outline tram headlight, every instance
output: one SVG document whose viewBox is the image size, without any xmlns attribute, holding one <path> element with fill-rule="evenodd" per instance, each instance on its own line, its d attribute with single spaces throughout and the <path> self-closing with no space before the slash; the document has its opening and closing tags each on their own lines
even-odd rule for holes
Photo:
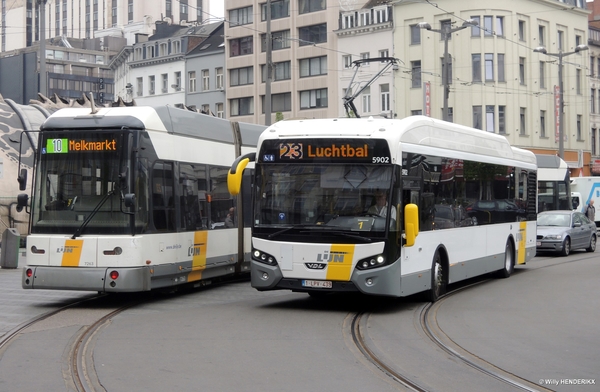
<svg viewBox="0 0 600 392">
<path fill-rule="evenodd" d="M 380 267 L 386 264 L 386 259 L 384 255 L 376 255 L 371 257 L 363 259 L 358 261 L 357 267 L 359 270 L 363 270 L 375 268 Z"/>
<path fill-rule="evenodd" d="M 266 264 L 274 266 L 278 264 L 274 256 L 256 249 L 255 248 L 252 252 L 252 256 L 253 260 Z"/>
</svg>

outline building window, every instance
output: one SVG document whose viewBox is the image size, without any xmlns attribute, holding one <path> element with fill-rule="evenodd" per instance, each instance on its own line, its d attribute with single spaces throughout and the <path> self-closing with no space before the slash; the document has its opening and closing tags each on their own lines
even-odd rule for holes
<svg viewBox="0 0 600 392">
<path fill-rule="evenodd" d="M 472 81 L 475 82 L 480 82 L 482 81 L 481 76 L 481 54 L 472 54 Z"/>
<path fill-rule="evenodd" d="M 525 21 L 519 20 L 518 23 L 518 28 L 519 40 L 521 41 L 525 41 L 526 39 Z"/>
<path fill-rule="evenodd" d="M 390 105 L 390 99 L 389 84 L 383 84 L 381 85 L 380 86 L 380 95 L 381 107 L 381 111 L 384 112 L 390 111 L 391 106 Z"/>
<path fill-rule="evenodd" d="M 253 52 L 253 36 L 247 36 L 249 37 L 244 37 L 230 40 L 230 57 L 234 57 L 243 55 L 252 54 Z"/>
<path fill-rule="evenodd" d="M 328 106 L 328 98 L 327 89 L 318 89 L 312 90 L 300 91 L 300 109 L 322 108 Z"/>
<path fill-rule="evenodd" d="M 327 74 L 327 56 L 320 56 L 322 57 L 317 57 L 299 60 L 299 67 L 300 65 L 299 73 L 300 77 L 307 77 Z"/>
<path fill-rule="evenodd" d="M 578 141 L 582 141 L 583 140 L 582 135 L 582 115 L 577 115 L 577 121 L 576 125 L 577 129 L 577 139 Z"/>
<path fill-rule="evenodd" d="M 564 46 L 563 44 L 564 36 L 564 32 L 560 30 L 558 30 L 557 33 L 557 46 L 559 51 L 563 51 Z"/>
<path fill-rule="evenodd" d="M 498 106 L 498 116 L 499 134 L 506 134 L 506 106 Z"/>
<path fill-rule="evenodd" d="M 593 77 L 595 76 L 595 58 L 592 56 L 590 56 L 590 76 Z"/>
<path fill-rule="evenodd" d="M 320 25 L 315 25 L 303 27 L 299 28 L 300 46 L 312 45 L 318 43 L 322 43 L 327 42 L 327 24 L 318 24 Z"/>
<path fill-rule="evenodd" d="M 291 101 L 291 92 L 286 92 L 288 93 L 272 94 L 271 99 L 271 112 L 284 112 L 292 110 Z M 265 114 L 265 96 L 263 95 L 261 96 L 262 106 L 262 113 Z"/>
<path fill-rule="evenodd" d="M 223 103 L 216 103 L 215 107 L 216 115 L 219 118 L 224 118 L 224 110 Z"/>
<path fill-rule="evenodd" d="M 273 81 L 287 80 L 291 79 L 291 62 L 289 61 L 274 63 L 271 77 Z M 261 79 L 264 84 L 267 78 L 266 69 L 266 65 L 262 63 L 261 68 Z"/>
<path fill-rule="evenodd" d="M 526 108 L 520 108 L 520 135 L 525 136 L 526 134 Z"/>
<path fill-rule="evenodd" d="M 352 12 L 350 13 L 346 13 L 342 14 L 342 27 L 343 29 L 347 29 L 354 28 L 357 24 L 355 18 L 355 14 L 356 13 Z"/>
<path fill-rule="evenodd" d="M 576 93 L 577 95 L 581 95 L 582 93 L 581 85 L 582 81 L 582 70 L 580 69 L 576 69 Z"/>
<path fill-rule="evenodd" d="M 371 16 L 370 12 L 361 12 L 360 15 L 360 21 L 362 26 L 367 26 L 371 24 Z"/>
<path fill-rule="evenodd" d="M 484 31 L 484 36 L 493 36 L 494 29 L 493 26 L 493 16 L 487 15 L 485 16 L 484 17 L 484 25 L 483 23 Z"/>
<path fill-rule="evenodd" d="M 387 49 L 383 49 L 385 50 L 379 50 L 379 57 L 389 57 L 389 50 Z M 381 61 L 383 63 L 387 61 Z"/>
<path fill-rule="evenodd" d="M 545 26 L 540 25 L 538 28 L 538 40 L 539 46 L 545 46 Z"/>
<path fill-rule="evenodd" d="M 241 8 L 229 10 L 229 26 L 232 27 L 248 24 L 253 24 L 253 17 L 252 6 L 251 6 Z"/>
<path fill-rule="evenodd" d="M 481 20 L 480 16 L 471 16 L 471 19 L 477 22 L 476 25 L 471 26 L 471 36 L 474 37 L 480 37 L 481 33 Z"/>
<path fill-rule="evenodd" d="M 483 130 L 482 125 L 482 106 L 478 105 L 474 106 L 473 107 L 473 128 Z"/>
<path fill-rule="evenodd" d="M 485 56 L 485 80 L 488 81 L 494 81 L 494 64 L 493 57 L 494 57 L 493 53 L 486 53 Z"/>
<path fill-rule="evenodd" d="M 596 156 L 597 154 L 596 139 L 597 141 L 597 130 L 596 128 L 592 128 L 591 133 L 591 152 L 593 156 Z"/>
<path fill-rule="evenodd" d="M 421 86 L 421 61 L 412 61 L 411 64 L 411 72 L 412 82 L 411 87 L 414 88 L 420 88 Z"/>
<path fill-rule="evenodd" d="M 521 85 L 525 85 L 525 59 L 524 57 L 520 57 L 519 60 L 519 81 Z"/>
<path fill-rule="evenodd" d="M 546 112 L 545 110 L 541 110 L 540 113 L 540 138 L 546 138 Z"/>
<path fill-rule="evenodd" d="M 596 91 L 595 89 L 591 89 L 591 96 L 590 101 L 591 105 L 590 109 L 590 113 L 596 113 L 596 108 L 595 104 L 596 96 Z"/>
<path fill-rule="evenodd" d="M 504 17 L 500 16 L 496 16 L 496 36 L 504 37 Z"/>
<path fill-rule="evenodd" d="M 162 93 L 167 93 L 168 91 L 168 74 L 163 74 L 161 75 L 162 85 Z"/>
<path fill-rule="evenodd" d="M 195 92 L 196 90 L 196 72 L 194 71 L 189 71 L 188 74 L 188 91 L 191 92 Z"/>
<path fill-rule="evenodd" d="M 346 69 L 348 69 L 352 67 L 352 56 L 350 55 L 343 55 L 342 58 L 343 67 Z"/>
<path fill-rule="evenodd" d="M 451 20 L 442 20 L 441 22 L 440 20 L 441 30 L 443 32 L 448 31 L 452 28 L 452 24 Z M 448 33 L 447 37 L 448 41 L 452 39 L 452 35 Z M 444 40 L 443 39 L 444 34 L 440 34 L 440 40 Z"/>
<path fill-rule="evenodd" d="M 272 50 L 277 50 L 291 47 L 290 46 L 290 30 L 286 30 L 282 31 L 274 32 L 271 35 L 272 39 L 271 40 Z M 261 51 L 266 52 L 267 41 L 266 40 L 266 34 L 261 34 Z"/>
<path fill-rule="evenodd" d="M 363 60 L 368 60 L 370 57 L 370 53 L 366 52 L 360 54 L 360 59 Z M 369 62 L 366 62 L 362 64 L 362 67 L 366 67 L 369 66 Z"/>
<path fill-rule="evenodd" d="M 497 58 L 498 78 L 498 82 L 504 82 L 506 81 L 505 76 L 505 55 L 503 54 L 497 54 Z"/>
<path fill-rule="evenodd" d="M 204 104 L 200 106 L 202 107 L 201 108 L 200 112 L 204 114 L 210 115 L 210 109 L 209 104 Z"/>
<path fill-rule="evenodd" d="M 544 89 L 546 88 L 545 79 L 546 79 L 545 74 L 545 69 L 546 65 L 544 61 L 540 61 L 540 79 L 539 81 L 540 85 L 540 89 Z"/>
<path fill-rule="evenodd" d="M 374 23 L 377 24 L 386 23 L 389 19 L 388 11 L 387 7 L 383 8 L 374 9 Z"/>
<path fill-rule="evenodd" d="M 229 104 L 230 108 L 230 115 L 233 116 L 250 115 L 254 114 L 254 97 L 245 97 L 243 98 L 231 99 Z"/>
<path fill-rule="evenodd" d="M 149 83 L 149 93 L 150 95 L 154 95 L 155 93 L 155 77 L 153 74 L 151 77 L 150 75 L 148 79 Z"/>
<path fill-rule="evenodd" d="M 137 80 L 137 89 L 136 87 L 137 92 L 137 96 L 142 96 L 143 94 L 143 78 L 141 77 L 139 77 L 135 80 Z"/>
<path fill-rule="evenodd" d="M 494 133 L 495 131 L 495 106 L 491 105 L 486 105 L 486 131 L 489 132 Z"/>
<path fill-rule="evenodd" d="M 271 1 L 271 20 L 282 18 L 290 16 L 289 7 L 289 0 L 281 0 L 277 1 Z M 267 21 L 267 4 L 261 4 L 261 21 Z"/>
<path fill-rule="evenodd" d="M 416 25 L 411 25 L 410 28 L 411 45 L 417 45 L 421 44 L 421 29 L 418 25 L 414 24 Z"/>
<path fill-rule="evenodd" d="M 326 9 L 326 1 L 324 0 L 298 0 L 299 12 L 299 14 L 301 14 L 320 11 Z"/>
<path fill-rule="evenodd" d="M 246 67 L 234 69 L 229 70 L 230 76 L 229 78 L 230 82 L 230 86 L 248 85 L 253 84 L 253 68 L 252 66 Z"/>
<path fill-rule="evenodd" d="M 363 90 L 362 94 L 362 112 L 365 113 L 370 113 L 371 111 L 371 102 L 370 87 L 368 87 Z"/>
<path fill-rule="evenodd" d="M 202 75 L 202 91 L 209 91 L 210 89 L 210 81 L 209 70 L 203 70 L 201 71 Z"/>
<path fill-rule="evenodd" d="M 216 83 L 215 88 L 218 90 L 223 90 L 224 88 L 224 69 L 221 67 L 219 67 L 215 69 L 216 77 Z"/>
<path fill-rule="evenodd" d="M 181 89 L 181 71 L 180 73 L 179 71 L 174 73 L 174 83 L 176 91 L 182 90 Z"/>
</svg>

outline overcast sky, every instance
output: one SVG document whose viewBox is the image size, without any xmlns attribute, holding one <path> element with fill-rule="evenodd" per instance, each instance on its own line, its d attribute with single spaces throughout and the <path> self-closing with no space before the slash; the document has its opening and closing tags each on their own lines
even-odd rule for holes
<svg viewBox="0 0 600 392">
<path fill-rule="evenodd" d="M 209 0 L 210 2 L 210 12 L 212 16 L 205 15 L 207 19 L 208 18 L 215 17 L 223 18 L 224 16 L 224 0 Z"/>
</svg>

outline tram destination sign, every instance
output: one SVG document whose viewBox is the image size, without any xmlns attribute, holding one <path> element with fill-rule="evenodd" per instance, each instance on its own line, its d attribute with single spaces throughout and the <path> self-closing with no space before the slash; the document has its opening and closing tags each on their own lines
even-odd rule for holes
<svg viewBox="0 0 600 392">
<path fill-rule="evenodd" d="M 380 139 L 329 139 L 275 140 L 267 140 L 263 142 L 258 158 L 260 163 L 302 163 L 313 162 L 346 163 L 350 162 L 367 163 L 388 164 L 392 163 L 387 141 Z"/>
<path fill-rule="evenodd" d="M 95 140 L 83 138 L 47 138 L 45 145 L 42 149 L 42 154 L 62 154 L 76 152 L 116 152 L 118 144 L 116 138 L 108 137 L 110 138 L 95 139 Z"/>
</svg>

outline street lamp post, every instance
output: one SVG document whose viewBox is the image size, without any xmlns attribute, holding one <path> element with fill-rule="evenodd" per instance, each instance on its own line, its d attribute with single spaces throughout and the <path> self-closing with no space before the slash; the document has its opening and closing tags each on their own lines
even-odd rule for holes
<svg viewBox="0 0 600 392">
<path fill-rule="evenodd" d="M 541 46 L 534 49 L 534 52 L 545 54 L 550 56 L 558 58 L 559 62 L 559 69 L 558 73 L 559 81 L 559 133 L 558 137 L 559 141 L 559 157 L 564 160 L 564 111 L 563 68 L 563 58 L 569 55 L 583 51 L 588 50 L 588 45 L 577 45 L 573 52 L 568 52 L 548 53 L 545 47 Z"/>
<path fill-rule="evenodd" d="M 452 33 L 459 31 L 471 26 L 478 26 L 478 20 L 470 19 L 463 22 L 461 26 L 452 29 L 449 24 L 445 25 L 442 25 L 442 29 L 433 29 L 428 22 L 420 22 L 418 25 L 419 28 L 439 33 L 441 34 L 444 41 L 444 54 L 443 61 L 442 80 L 444 88 L 443 99 L 443 121 L 450 121 L 448 110 L 448 101 L 450 90 L 449 70 L 450 64 L 450 56 L 448 52 L 448 42 Z"/>
</svg>

